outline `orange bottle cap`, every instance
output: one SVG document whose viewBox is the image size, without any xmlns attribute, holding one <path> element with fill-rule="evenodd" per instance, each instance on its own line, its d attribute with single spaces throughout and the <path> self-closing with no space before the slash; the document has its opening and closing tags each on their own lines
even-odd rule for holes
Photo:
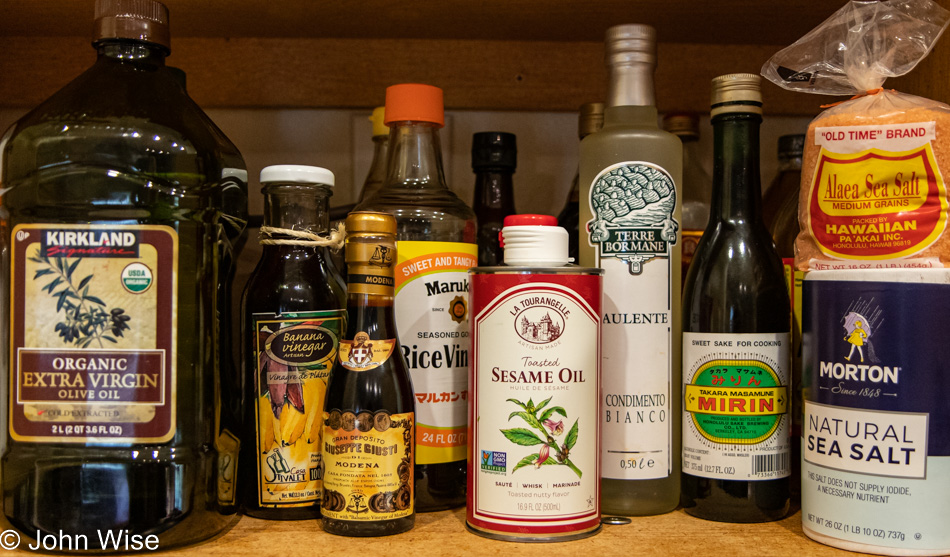
<svg viewBox="0 0 950 557">
<path fill-rule="evenodd" d="M 444 127 L 444 114 L 443 91 L 438 87 L 422 84 L 399 84 L 388 87 L 386 91 L 385 122 L 388 125 L 394 122 L 407 121 L 418 121 L 434 123 Z"/>
</svg>

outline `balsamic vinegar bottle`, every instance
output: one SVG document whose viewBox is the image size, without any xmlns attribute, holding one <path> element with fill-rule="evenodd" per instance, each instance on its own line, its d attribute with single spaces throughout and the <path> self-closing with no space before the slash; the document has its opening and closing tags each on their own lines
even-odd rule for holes
<svg viewBox="0 0 950 557">
<path fill-rule="evenodd" d="M 682 503 L 687 513 L 705 519 L 729 522 L 758 522 L 781 519 L 789 510 L 790 441 L 789 428 L 790 309 L 782 265 L 761 215 L 761 193 L 759 170 L 759 132 L 762 108 L 757 74 L 730 74 L 713 79 L 711 119 L 714 131 L 714 174 L 710 218 L 688 273 L 683 300 L 683 373 L 684 393 Z"/>
<path fill-rule="evenodd" d="M 603 375 L 602 441 L 601 445 L 602 511 L 605 515 L 650 515 L 674 511 L 680 499 L 680 410 L 679 403 L 681 332 L 681 194 L 682 144 L 677 137 L 658 128 L 653 79 L 656 62 L 655 30 L 647 25 L 619 25 L 607 30 L 605 47 L 610 80 L 602 130 L 583 138 L 580 148 L 580 265 L 604 268 Z"/>
<path fill-rule="evenodd" d="M 346 260 L 348 267 L 347 331 L 339 345 L 339 356 L 330 375 L 323 414 L 323 529 L 329 533 L 350 536 L 380 536 L 405 532 L 414 526 L 414 500 L 415 402 L 409 371 L 398 340 L 394 309 L 394 273 L 396 262 L 396 221 L 390 214 L 356 211 L 347 216 Z"/>
<path fill-rule="evenodd" d="M 500 132 L 481 132 L 473 134 L 472 157 L 472 166 L 476 176 L 473 207 L 478 223 L 478 266 L 502 265 L 504 258 L 504 250 L 500 245 L 499 237 L 505 217 L 516 213 L 514 203 L 513 182 L 512 177 L 517 164 L 516 136 L 510 133 Z"/>
<path fill-rule="evenodd" d="M 346 323 L 346 294 L 329 262 L 329 251 L 318 235 L 326 235 L 329 228 L 328 204 L 335 176 L 328 170 L 313 166 L 277 165 L 263 168 L 260 179 L 264 196 L 264 226 L 261 230 L 262 255 L 246 287 L 242 303 L 245 383 L 245 430 L 240 449 L 239 488 L 242 509 L 246 515 L 272 519 L 299 519 L 320 517 L 321 478 L 322 414 L 327 382 Z"/>
</svg>

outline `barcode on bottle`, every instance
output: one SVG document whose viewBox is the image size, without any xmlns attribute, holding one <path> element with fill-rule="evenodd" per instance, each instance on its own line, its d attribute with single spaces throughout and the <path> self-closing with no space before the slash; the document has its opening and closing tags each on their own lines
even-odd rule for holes
<svg viewBox="0 0 950 557">
<path fill-rule="evenodd" d="M 752 463 L 752 474 L 754 475 L 775 472 L 777 471 L 782 472 L 787 471 L 789 467 L 789 453 L 775 453 L 777 454 L 754 455 Z"/>
</svg>

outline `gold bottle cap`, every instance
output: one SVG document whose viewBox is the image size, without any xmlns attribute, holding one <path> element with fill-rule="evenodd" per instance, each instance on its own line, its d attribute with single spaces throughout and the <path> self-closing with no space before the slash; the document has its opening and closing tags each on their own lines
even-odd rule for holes
<svg viewBox="0 0 950 557">
<path fill-rule="evenodd" d="M 737 73 L 720 76 L 713 79 L 711 85 L 711 117 L 721 114 L 740 112 L 762 114 L 762 100 L 760 86 L 760 75 L 744 73 Z"/>
<path fill-rule="evenodd" d="M 396 262 L 396 220 L 390 213 L 362 211 L 349 213 L 345 221 L 346 235 L 345 259 L 348 267 L 347 288 L 349 293 L 387 296 L 392 297 L 395 284 L 394 279 L 394 269 Z"/>
<path fill-rule="evenodd" d="M 95 11 L 94 42 L 104 39 L 113 38 L 134 39 L 157 44 L 170 50 L 169 19 L 168 8 L 163 4 L 154 0 L 96 0 Z"/>
<path fill-rule="evenodd" d="M 606 59 L 608 65 L 630 63 L 643 63 L 656 65 L 656 33 L 654 28 L 648 25 L 640 24 L 625 24 L 611 27 L 607 30 L 605 39 Z"/>
<path fill-rule="evenodd" d="M 374 109 L 369 119 L 372 123 L 373 129 L 373 136 L 389 136 L 389 128 L 385 123 L 385 106 L 379 106 Z"/>
<path fill-rule="evenodd" d="M 670 113 L 663 117 L 663 127 L 668 132 L 680 136 L 698 137 L 699 133 L 699 118 L 697 114 L 689 113 Z"/>
<path fill-rule="evenodd" d="M 581 106 L 579 110 L 578 133 L 581 139 L 590 134 L 595 133 L 601 129 L 603 125 L 605 104 L 600 102 L 586 103 Z"/>
</svg>

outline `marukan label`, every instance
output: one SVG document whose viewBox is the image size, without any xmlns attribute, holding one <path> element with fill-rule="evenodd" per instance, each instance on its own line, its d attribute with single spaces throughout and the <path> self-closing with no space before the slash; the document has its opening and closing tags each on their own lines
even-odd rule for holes
<svg viewBox="0 0 950 557">
<path fill-rule="evenodd" d="M 14 228 L 11 263 L 11 313 L 10 434 L 16 441 L 81 443 L 164 442 L 175 436 L 175 358 L 177 267 L 177 236 L 173 229 L 164 226 L 27 224 Z"/>
<path fill-rule="evenodd" d="M 852 126 L 816 129 L 816 142 L 821 148 L 809 195 L 809 216 L 810 230 L 823 253 L 834 258 L 850 260 L 880 260 L 912 257 L 933 244 L 946 229 L 947 211 L 946 188 L 932 150 L 931 141 L 934 137 L 933 122 L 879 126 Z"/>
</svg>

